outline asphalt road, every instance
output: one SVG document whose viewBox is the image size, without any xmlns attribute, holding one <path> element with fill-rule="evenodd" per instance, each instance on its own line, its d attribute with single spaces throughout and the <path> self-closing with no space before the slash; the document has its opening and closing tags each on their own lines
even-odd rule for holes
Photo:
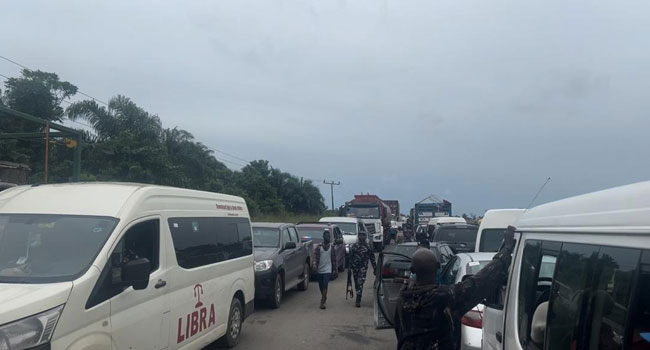
<svg viewBox="0 0 650 350">
<path fill-rule="evenodd" d="M 307 291 L 299 291 L 293 290 L 286 293 L 279 309 L 275 310 L 256 304 L 255 313 L 245 321 L 238 350 L 296 350 L 303 349 L 316 350 L 320 349 L 353 350 L 387 350 L 396 348 L 396 341 L 393 329 L 375 329 L 373 320 L 372 283 L 374 279 L 373 273 L 369 270 L 361 308 L 355 308 L 353 300 L 345 299 L 347 272 L 340 274 L 336 280 L 330 282 L 327 309 L 319 310 L 320 294 L 317 282 L 312 281 Z"/>
</svg>

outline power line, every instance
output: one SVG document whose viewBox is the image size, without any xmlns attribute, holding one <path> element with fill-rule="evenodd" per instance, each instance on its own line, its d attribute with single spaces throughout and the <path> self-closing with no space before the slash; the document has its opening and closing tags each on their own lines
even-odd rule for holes
<svg viewBox="0 0 650 350">
<path fill-rule="evenodd" d="M 0 54 L 0 58 L 5 60 L 22 68 L 33 71 L 34 70 L 20 63 L 1 55 Z M 85 93 L 80 90 L 76 92 L 95 101 L 105 105 L 108 106 L 108 103 L 105 102 L 90 95 Z M 9 78 L 3 75 L 3 77 L 7 78 L 8 79 Z"/>
<path fill-rule="evenodd" d="M 233 155 L 224 151 L 222 151 L 213 147 L 209 146 L 206 145 L 207 148 L 211 150 L 225 155 L 239 160 L 243 161 L 247 163 L 250 163 L 250 161 L 246 159 Z"/>
</svg>

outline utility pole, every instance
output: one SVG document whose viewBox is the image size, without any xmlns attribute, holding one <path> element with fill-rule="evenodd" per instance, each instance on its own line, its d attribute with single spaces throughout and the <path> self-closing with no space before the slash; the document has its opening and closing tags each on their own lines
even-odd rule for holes
<svg viewBox="0 0 650 350">
<path fill-rule="evenodd" d="M 340 185 L 340 181 L 330 181 L 330 182 L 323 180 L 323 183 L 326 184 L 330 185 L 331 189 L 331 209 L 333 212 L 334 208 L 334 204 L 333 187 L 336 185 Z"/>
</svg>

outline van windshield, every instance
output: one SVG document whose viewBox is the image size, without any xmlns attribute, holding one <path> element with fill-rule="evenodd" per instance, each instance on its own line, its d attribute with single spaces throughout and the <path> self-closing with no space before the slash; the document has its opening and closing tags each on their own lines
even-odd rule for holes
<svg viewBox="0 0 650 350">
<path fill-rule="evenodd" d="M 27 214 L 0 214 L 0 283 L 49 283 L 73 280 L 83 274 L 92 263 L 118 222 L 116 218 L 87 216 L 57 215 Z"/>
<path fill-rule="evenodd" d="M 332 224 L 336 224 L 342 232 L 342 234 L 347 235 L 357 235 L 357 223 L 334 222 L 333 222 L 332 223 Z"/>
<path fill-rule="evenodd" d="M 469 226 L 441 226 L 436 232 L 435 236 L 434 241 L 441 242 L 475 242 L 477 233 L 477 227 Z"/>
</svg>

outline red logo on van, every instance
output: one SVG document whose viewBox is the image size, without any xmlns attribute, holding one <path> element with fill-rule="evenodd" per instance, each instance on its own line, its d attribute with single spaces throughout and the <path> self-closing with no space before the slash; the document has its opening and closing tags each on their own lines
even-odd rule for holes
<svg viewBox="0 0 650 350">
<path fill-rule="evenodd" d="M 184 317 L 178 317 L 177 336 L 177 343 L 180 343 L 192 337 L 215 324 L 216 322 L 216 316 L 214 304 L 210 304 L 209 308 L 201 301 L 201 297 L 203 294 L 203 286 L 200 284 L 196 284 L 193 289 L 194 291 L 193 296 L 198 299 L 195 305 L 195 310 L 189 313 Z"/>
</svg>

